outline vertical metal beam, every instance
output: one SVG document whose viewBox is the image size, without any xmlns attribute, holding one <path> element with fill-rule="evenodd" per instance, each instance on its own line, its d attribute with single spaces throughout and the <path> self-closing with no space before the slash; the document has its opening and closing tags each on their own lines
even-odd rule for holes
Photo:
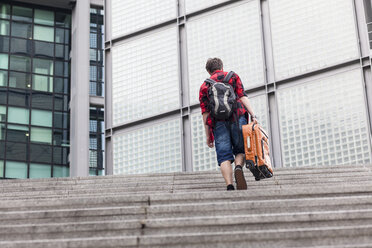
<svg viewBox="0 0 372 248">
<path fill-rule="evenodd" d="M 357 36 L 359 43 L 360 47 L 360 51 L 361 57 L 369 56 L 370 55 L 369 42 L 368 33 L 364 8 L 362 0 L 354 0 L 354 10 L 356 25 Z"/>
<path fill-rule="evenodd" d="M 363 82 L 366 106 L 367 110 L 367 116 L 369 124 L 369 131 L 371 146 L 372 144 L 372 86 L 371 63 L 371 57 L 370 44 L 368 32 L 367 22 L 370 22 L 370 18 L 372 17 L 371 12 L 371 0 L 366 1 L 360 0 L 354 0 L 355 14 L 356 23 L 357 27 L 358 37 L 360 48 L 361 57 L 369 57 L 369 65 L 363 68 Z M 361 67 L 365 62 L 361 58 Z"/>
<path fill-rule="evenodd" d="M 271 138 L 271 150 L 273 155 L 272 157 L 273 163 L 275 167 L 282 167 L 281 147 L 280 138 L 279 118 L 276 97 L 275 74 L 274 60 L 273 53 L 271 33 L 270 16 L 269 8 L 269 4 L 267 0 L 261 0 L 261 19 L 263 40 L 263 44 L 265 67 L 265 73 L 266 83 L 271 85 L 270 87 L 266 87 L 267 100 L 269 112 L 269 124 L 268 122 Z"/>
<path fill-rule="evenodd" d="M 184 0 L 177 0 L 178 4 L 177 22 L 178 26 L 178 47 L 179 65 L 180 99 L 182 122 L 181 126 L 182 130 L 182 153 L 183 159 L 182 163 L 183 171 L 193 171 L 192 150 L 191 123 L 189 94 L 188 71 L 188 63 L 187 56 L 186 39 L 187 39 L 186 35 L 185 22 L 186 22 Z"/>
<path fill-rule="evenodd" d="M 113 143 L 112 136 L 112 108 L 112 53 L 111 49 L 105 51 L 105 76 L 106 74 L 105 83 L 105 139 L 105 171 L 106 175 L 113 175 L 113 146 L 112 141 Z M 111 0 L 106 0 L 109 1 Z"/>
<path fill-rule="evenodd" d="M 371 66 L 369 66 L 364 68 L 363 69 L 363 73 L 364 85 L 366 93 L 366 99 L 367 115 L 368 120 L 369 118 L 369 122 L 370 128 L 369 129 L 370 141 L 372 145 L 372 77 Z"/>
<path fill-rule="evenodd" d="M 113 175 L 113 155 L 112 132 L 112 97 L 112 49 L 111 44 L 112 34 L 111 29 L 112 25 L 111 18 L 111 7 L 112 5 L 111 0 L 105 0 L 104 9 L 105 34 L 105 87 L 105 135 L 106 139 L 105 152 L 105 169 L 106 175 Z"/>
<path fill-rule="evenodd" d="M 74 177 L 79 176 L 89 176 L 89 74 L 89 45 L 90 21 L 90 0 L 78 0 L 72 12 L 72 48 L 71 71 L 71 98 L 70 105 L 71 113 L 70 124 L 71 128 L 70 137 L 71 146 L 70 153 L 70 176 Z"/>
</svg>

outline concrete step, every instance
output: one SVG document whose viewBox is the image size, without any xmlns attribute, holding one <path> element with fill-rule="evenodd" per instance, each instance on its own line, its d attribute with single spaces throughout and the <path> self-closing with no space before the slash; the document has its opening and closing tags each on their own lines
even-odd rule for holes
<svg viewBox="0 0 372 248">
<path fill-rule="evenodd" d="M 3 196 L 0 205 L 0 210 L 4 211 L 19 210 L 34 210 L 60 208 L 79 208 L 87 206 L 95 207 L 114 206 L 126 206 L 156 204 L 189 203 L 200 203 L 251 200 L 268 200 L 301 198 L 312 197 L 329 197 L 359 195 L 372 195 L 372 181 L 371 183 L 355 184 L 337 184 L 324 186 L 324 185 L 308 187 L 310 186 L 279 186 L 268 189 L 263 187 L 258 189 L 251 189 L 244 191 L 227 192 L 223 187 L 223 191 L 190 191 L 174 193 L 158 192 L 134 192 L 132 195 L 127 192 L 119 192 L 100 194 L 92 194 L 48 195 L 25 195 L 25 199 L 7 199 Z"/>
<path fill-rule="evenodd" d="M 185 234 L 163 235 L 149 235 L 139 238 L 139 247 L 247 247 L 247 243 L 251 247 L 292 247 L 296 246 L 301 247 L 305 246 L 316 247 L 323 245 L 341 245 L 358 243 L 367 244 L 372 242 L 372 232 L 370 224 L 361 226 L 345 227 L 344 226 L 336 227 L 312 228 L 281 229 L 261 231 L 252 230 L 244 231 L 216 232 L 212 234 Z"/>
<path fill-rule="evenodd" d="M 359 165 L 343 166 L 288 168 L 275 169 L 275 177 L 257 182 L 251 175 L 249 171 L 245 170 L 249 190 L 227 192 L 221 175 L 219 171 L 130 175 L 78 178 L 11 180 L 0 180 L 0 247 L 169 247 L 248 247 L 290 247 L 369 247 L 372 241 L 372 165 L 360 166 Z"/>
<path fill-rule="evenodd" d="M 170 234 L 188 233 L 193 234 L 212 234 L 216 232 L 228 232 L 236 228 L 247 231 L 252 230 L 258 231 L 295 229 L 309 227 L 313 228 L 346 226 L 350 227 L 371 224 L 372 216 L 372 209 L 331 211 L 287 213 L 272 213 L 241 215 L 234 216 L 230 215 L 222 216 L 214 216 L 194 217 L 149 219 L 139 220 L 86 222 L 72 223 L 54 223 L 32 224 L 10 225 L 2 225 L 0 228 L 0 240 L 20 240 L 51 239 L 51 234 L 56 238 L 74 238 L 79 237 L 79 233 L 87 238 L 91 234 L 97 236 L 102 236 L 101 232 L 120 231 L 124 235 L 138 235 L 142 234 L 147 235 L 157 234 L 161 235 L 165 233 Z"/>
<path fill-rule="evenodd" d="M 0 185 L 16 184 L 20 184 L 20 186 L 25 186 L 28 184 L 34 184 L 39 183 L 59 185 L 66 184 L 94 184 L 98 182 L 112 182 L 116 180 L 123 181 L 156 181 L 160 180 L 164 181 L 181 180 L 188 180 L 191 178 L 195 179 L 212 178 L 220 178 L 222 174 L 217 170 L 212 171 L 192 172 L 161 173 L 157 174 L 120 175 L 112 176 L 83 177 L 65 178 L 52 178 L 34 179 L 12 180 L 0 180 Z M 293 175 L 303 175 L 312 174 L 325 175 L 343 173 L 372 173 L 372 165 L 352 165 L 348 166 L 345 165 L 341 166 L 315 167 L 278 168 L 274 168 L 275 171 L 275 175 L 279 177 Z M 250 172 L 245 168 L 246 173 Z"/>
<path fill-rule="evenodd" d="M 192 181 L 188 181 L 182 184 L 180 182 L 172 184 L 170 183 L 165 184 L 161 183 L 157 185 L 151 185 L 151 183 L 147 183 L 136 182 L 132 184 L 127 183 L 121 184 L 109 184 L 102 187 L 94 188 L 78 185 L 74 186 L 70 185 L 69 186 L 51 187 L 32 187 L 26 188 L 22 187 L 14 187 L 10 190 L 6 191 L 7 189 L 3 188 L 0 196 L 4 198 L 9 198 L 41 195 L 45 197 L 53 195 L 69 195 L 99 193 L 144 192 L 153 191 L 151 192 L 157 191 L 162 192 L 167 191 L 192 190 L 225 190 L 225 186 L 223 180 L 220 178 L 216 184 L 217 180 L 205 181 L 200 182 L 196 180 Z M 303 186 L 306 184 L 314 186 L 315 185 L 325 185 L 345 183 L 354 184 L 367 183 L 372 182 L 372 173 L 371 176 L 359 175 L 361 176 L 340 177 L 318 178 L 312 178 L 285 180 L 280 180 L 275 177 L 259 181 L 247 180 L 248 189 L 254 189 L 264 187 L 276 187 L 277 185 L 286 186 L 298 184 Z"/>
<path fill-rule="evenodd" d="M 198 179 L 182 180 L 175 180 L 172 182 L 155 181 L 157 182 L 141 181 L 126 182 L 116 181 L 108 183 L 97 183 L 94 188 L 89 184 L 70 184 L 58 185 L 38 184 L 34 185 L 30 184 L 9 185 L 5 186 L 0 189 L 0 195 L 5 196 L 9 195 L 14 192 L 19 192 L 23 193 L 32 191 L 33 192 L 43 191 L 43 193 L 50 191 L 54 192 L 63 191 L 64 194 L 66 190 L 76 191 L 75 190 L 108 191 L 114 189 L 120 189 L 128 191 L 135 190 L 138 188 L 146 190 L 160 190 L 158 191 L 176 189 L 201 188 L 205 187 L 212 188 L 220 188 L 225 185 L 221 175 L 217 178 L 206 178 L 202 180 Z M 250 174 L 246 174 L 247 183 L 248 187 L 275 185 L 311 184 L 319 183 L 344 182 L 349 182 L 372 181 L 372 173 L 368 174 L 364 173 L 352 173 L 354 174 L 346 173 L 348 174 L 334 175 L 323 175 L 319 176 L 309 175 L 288 176 L 280 178 L 276 176 L 267 180 L 255 181 Z"/>
<path fill-rule="evenodd" d="M 220 202 L 181 204 L 157 205 L 148 205 L 139 207 L 135 206 L 127 207 L 111 207 L 91 208 L 87 207 L 78 209 L 40 210 L 10 211 L 6 212 L 0 211 L 0 224 L 23 224 L 26 222 L 29 224 L 52 223 L 80 222 L 97 221 L 124 220 L 138 220 L 148 218 L 194 217 L 207 216 L 223 216 L 228 214 L 232 216 L 244 214 L 275 213 L 283 213 L 288 212 L 292 213 L 304 211 L 326 211 L 366 209 L 372 208 L 372 196 L 350 196 L 348 197 L 329 197 L 313 198 L 291 199 L 248 201 Z"/>
<path fill-rule="evenodd" d="M 50 240 L 50 239 L 29 241 L 0 241 L 0 247 L 5 248 L 25 248 L 34 247 L 57 248 L 117 247 L 150 247 L 154 248 L 163 247 L 200 247 L 204 248 L 221 247 L 247 247 L 247 243 L 251 248 L 266 247 L 275 247 L 279 248 L 284 247 L 325 247 L 329 248 L 342 247 L 368 247 L 372 242 L 372 229 L 371 225 L 364 225 L 360 226 L 346 227 L 345 226 L 325 228 L 308 228 L 294 229 L 257 231 L 253 230 L 247 231 L 240 231 L 220 232 L 209 234 L 184 234 L 158 235 L 134 236 L 99 237 L 93 238 L 81 238 Z"/>
</svg>

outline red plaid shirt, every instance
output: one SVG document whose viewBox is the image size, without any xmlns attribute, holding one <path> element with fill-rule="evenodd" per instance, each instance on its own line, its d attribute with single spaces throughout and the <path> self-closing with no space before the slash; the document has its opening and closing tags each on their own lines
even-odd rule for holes
<svg viewBox="0 0 372 248">
<path fill-rule="evenodd" d="M 244 90 L 244 88 L 239 76 L 235 73 L 234 74 L 230 80 L 229 79 L 229 83 L 232 87 L 235 79 L 236 83 L 235 88 L 235 93 L 238 100 L 237 101 L 237 116 L 239 117 L 244 115 L 248 112 L 247 111 L 244 106 L 240 100 L 241 97 L 246 96 L 247 96 Z M 209 104 L 208 93 L 209 84 L 205 83 L 204 81 L 200 88 L 199 95 L 200 106 L 202 114 L 206 112 L 209 112 L 208 107 Z M 221 82 L 225 77 L 228 73 L 221 70 L 217 70 L 209 77 L 213 80 L 217 82 Z M 207 123 L 206 124 L 212 129 L 213 129 L 215 124 L 213 119 L 210 114 L 207 119 Z M 233 116 L 230 118 L 234 118 Z"/>
</svg>

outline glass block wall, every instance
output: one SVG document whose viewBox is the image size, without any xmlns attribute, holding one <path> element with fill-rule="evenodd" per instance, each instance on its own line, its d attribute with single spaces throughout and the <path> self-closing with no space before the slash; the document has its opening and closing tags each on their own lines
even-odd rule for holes
<svg viewBox="0 0 372 248">
<path fill-rule="evenodd" d="M 274 165 L 288 167 L 363 164 L 372 163 L 371 144 L 371 123 L 368 116 L 367 94 L 364 85 L 367 78 L 362 76 L 364 68 L 360 70 L 360 45 L 369 41 L 360 40 L 357 15 L 353 1 L 347 0 L 322 1 L 318 0 L 301 1 L 279 0 L 247 0 L 239 1 L 217 0 L 199 1 L 193 0 L 145 1 L 127 1 L 111 0 L 112 26 L 107 28 L 113 33 L 107 38 L 113 42 L 109 57 L 112 63 L 112 104 L 106 110 L 112 119 L 107 131 L 114 129 L 112 137 L 113 168 L 114 174 L 137 173 L 143 172 L 198 171 L 218 169 L 215 152 L 206 145 L 202 118 L 198 104 L 198 94 L 201 83 L 209 76 L 205 69 L 205 63 L 209 57 L 219 57 L 223 60 L 225 71 L 234 70 L 241 78 L 253 108 L 260 122 L 270 135 Z M 169 134 L 161 127 L 158 132 L 154 129 L 166 123 L 176 129 L 173 137 L 182 145 L 175 147 L 175 140 L 168 140 Z M 164 166 L 160 161 L 173 161 L 177 157 L 181 162 L 174 163 L 179 167 Z M 141 159 L 138 152 L 143 146 L 146 150 L 145 158 Z M 135 13 L 141 13 L 141 19 L 135 18 Z"/>
<path fill-rule="evenodd" d="M 90 175 L 104 175 L 104 152 L 105 148 L 104 137 L 104 126 L 105 128 L 104 119 L 104 108 L 94 107 L 90 107 L 90 145 L 89 149 L 90 163 Z"/>
<path fill-rule="evenodd" d="M 150 172 L 156 173 L 163 172 L 176 172 L 182 170 L 181 141 L 180 120 L 176 119 L 154 124 L 150 126 L 141 128 L 137 130 L 116 135 L 113 141 L 114 146 L 113 155 L 114 164 L 116 165 L 114 168 L 114 174 L 136 174 Z"/>
<path fill-rule="evenodd" d="M 112 0 L 111 2 L 112 6 L 111 10 L 112 28 L 112 37 L 118 37 L 129 34 L 133 32 L 138 31 L 169 20 L 177 16 L 177 0 L 144 0 L 128 1 L 124 2 L 121 0 Z"/>
<path fill-rule="evenodd" d="M 278 80 L 302 74 L 353 59 L 359 58 L 358 43 L 355 23 L 353 2 L 346 0 L 339 1 L 335 0 L 324 1 L 320 0 L 302 1 L 280 0 L 278 1 L 269 1 L 273 51 L 274 55 L 275 71 L 275 77 Z"/>
<path fill-rule="evenodd" d="M 345 72 L 321 79 L 312 81 L 301 85 L 289 87 L 278 91 L 278 100 L 282 153 L 284 166 L 322 165 L 359 163 L 358 164 L 370 163 L 371 159 L 371 146 L 368 134 L 368 125 L 363 94 L 363 86 L 360 68 L 354 70 Z"/>
<path fill-rule="evenodd" d="M 179 92 L 177 50 L 177 29 L 173 27 L 122 44 L 113 48 L 112 86 L 113 122 L 114 126 L 128 122 L 137 120 L 179 108 Z"/>
<path fill-rule="evenodd" d="M 70 81 L 69 65 L 71 14 L 63 12 L 1 3 L 0 8 L 0 178 L 64 177 L 69 175 L 69 108 L 68 110 Z"/>
<path fill-rule="evenodd" d="M 97 96 L 104 96 L 104 24 L 103 26 L 104 13 L 102 8 L 96 8 L 92 7 L 90 10 L 90 95 Z"/>
<path fill-rule="evenodd" d="M 93 96 L 104 97 L 104 33 L 104 12 L 102 8 L 92 6 L 90 10 L 90 95 Z M 105 128 L 104 119 L 104 107 L 90 106 L 90 141 L 89 154 L 90 160 L 89 171 L 90 175 L 104 175 L 104 126 Z"/>
<path fill-rule="evenodd" d="M 189 81 L 190 93 L 190 103 L 198 103 L 199 89 L 202 81 L 210 76 L 205 69 L 206 60 L 210 57 L 218 57 L 223 59 L 226 70 L 233 70 L 238 73 L 246 89 L 255 86 L 264 84 L 264 69 L 261 36 L 259 5 L 259 1 L 251 1 L 243 4 L 227 8 L 211 14 L 206 14 L 195 18 L 191 18 L 186 27 L 187 36 Z M 218 27 L 219 31 L 218 33 L 214 27 Z"/>
</svg>

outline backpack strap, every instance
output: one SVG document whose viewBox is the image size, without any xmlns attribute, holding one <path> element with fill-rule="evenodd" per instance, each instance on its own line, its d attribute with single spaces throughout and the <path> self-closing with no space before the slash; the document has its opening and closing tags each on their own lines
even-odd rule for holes
<svg viewBox="0 0 372 248">
<path fill-rule="evenodd" d="M 232 71 L 230 71 L 223 80 L 222 82 L 224 83 L 228 83 L 230 79 L 231 79 L 234 74 L 234 72 Z M 235 88 L 235 81 L 234 83 L 234 90 Z"/>
<path fill-rule="evenodd" d="M 230 71 L 223 80 L 222 82 L 226 84 L 228 84 L 228 83 L 235 73 L 232 71 Z M 234 109 L 233 114 L 233 116 L 234 122 L 238 122 L 237 112 Z M 233 94 L 237 95 L 235 93 L 236 85 L 236 80 L 233 80 L 233 92 L 234 90 Z M 235 108 L 237 107 L 236 105 Z"/>
<path fill-rule="evenodd" d="M 209 78 L 208 78 L 204 81 L 210 85 L 212 85 L 216 83 L 215 81 Z"/>
</svg>

